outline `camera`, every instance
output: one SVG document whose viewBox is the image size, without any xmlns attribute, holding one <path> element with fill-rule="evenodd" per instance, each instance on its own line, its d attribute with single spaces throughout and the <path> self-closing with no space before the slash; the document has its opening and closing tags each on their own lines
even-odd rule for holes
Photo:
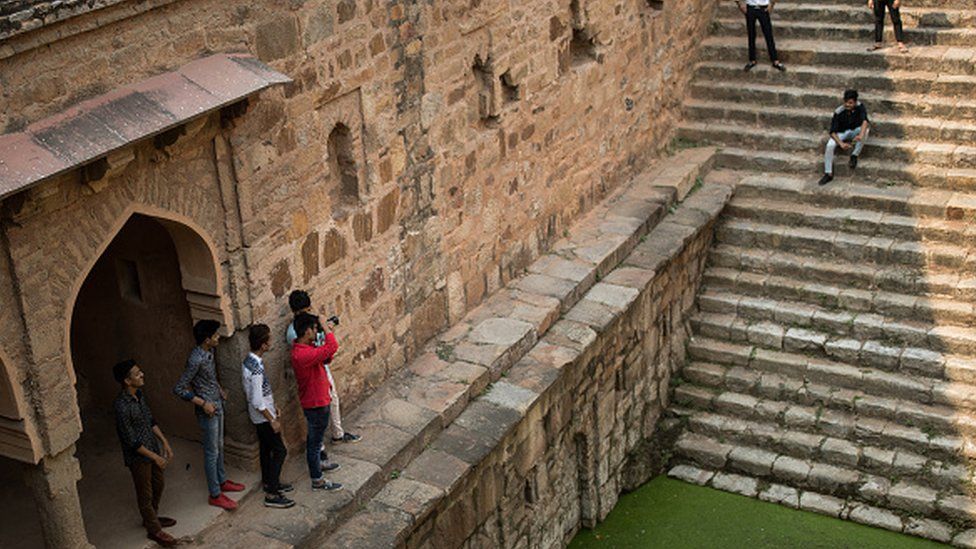
<svg viewBox="0 0 976 549">
<path fill-rule="evenodd" d="M 338 326 L 340 323 L 340 319 L 338 315 L 333 315 L 328 318 L 327 321 L 328 322 L 332 323 L 333 325 Z"/>
</svg>

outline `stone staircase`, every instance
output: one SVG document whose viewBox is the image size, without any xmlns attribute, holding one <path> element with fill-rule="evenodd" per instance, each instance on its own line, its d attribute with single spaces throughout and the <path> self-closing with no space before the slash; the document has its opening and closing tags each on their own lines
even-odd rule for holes
<svg viewBox="0 0 976 549">
<path fill-rule="evenodd" d="M 976 102 L 976 5 L 967 0 L 927 0 L 913 3 L 902 12 L 911 53 L 867 52 L 873 21 L 861 3 L 819 0 L 811 2 L 780 2 L 773 13 L 777 44 L 789 72 L 782 74 L 763 64 L 747 74 L 744 23 L 732 4 L 722 8 L 697 70 L 679 137 L 719 145 L 718 167 L 759 172 L 742 178 L 719 226 L 702 285 L 683 379 L 674 389 L 672 410 L 688 421 L 677 443 L 672 477 L 961 546 L 976 547 L 976 328 L 976 224 Z M 833 184 L 817 188 L 829 118 L 846 86 L 859 89 L 873 119 L 872 135 L 854 178 L 839 154 Z"/>
<path fill-rule="evenodd" d="M 840 97 L 845 87 L 858 87 L 873 119 L 872 139 L 860 165 L 861 178 L 963 189 L 976 183 L 976 93 L 976 9 L 969 0 L 916 1 L 902 14 L 911 53 L 899 54 L 893 48 L 871 53 L 865 50 L 872 41 L 873 18 L 860 3 L 820 0 L 813 2 L 779 2 L 773 14 L 778 51 L 789 70 L 786 74 L 770 69 L 760 37 L 760 66 L 747 74 L 741 70 L 747 59 L 744 21 L 732 3 L 722 4 L 713 35 L 704 42 L 703 55 L 686 106 L 686 120 L 678 134 L 689 141 L 727 144 L 719 159 L 719 166 L 814 175 L 819 171 L 831 113 L 841 102 Z M 836 174 L 847 174 L 846 162 L 838 162 Z"/>
</svg>

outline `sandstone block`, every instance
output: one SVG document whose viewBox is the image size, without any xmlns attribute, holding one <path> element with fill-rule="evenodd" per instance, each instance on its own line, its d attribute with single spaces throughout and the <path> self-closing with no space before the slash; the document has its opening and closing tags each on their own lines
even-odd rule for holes
<svg viewBox="0 0 976 549">
<path fill-rule="evenodd" d="M 851 520 L 865 524 L 894 531 L 900 531 L 903 529 L 901 518 L 897 515 L 889 511 L 865 505 L 861 505 L 852 509 L 849 515 Z"/>
<path fill-rule="evenodd" d="M 914 517 L 910 517 L 905 520 L 904 533 L 926 538 L 945 543 L 948 543 L 952 538 L 952 528 L 948 525 L 942 522 L 936 520 Z"/>
<path fill-rule="evenodd" d="M 801 509 L 835 517 L 840 517 L 846 505 L 845 501 L 841 499 L 813 492 L 803 492 L 800 497 L 800 507 Z"/>
<path fill-rule="evenodd" d="M 739 475 L 719 472 L 712 479 L 711 484 L 714 488 L 743 495 L 750 497 L 755 497 L 758 492 L 758 482 L 756 479 Z"/>
<path fill-rule="evenodd" d="M 927 516 L 935 510 L 935 503 L 938 495 L 935 490 L 927 487 L 915 484 L 910 484 L 906 482 L 900 482 L 891 487 L 888 496 L 890 503 L 895 506 L 913 513 L 917 513 L 923 516 Z"/>
<path fill-rule="evenodd" d="M 799 492 L 794 488 L 776 484 L 772 484 L 765 490 L 759 493 L 759 499 L 784 505 L 794 508 L 799 507 Z"/>
<path fill-rule="evenodd" d="M 773 464 L 777 457 L 775 453 L 756 448 L 744 447 L 734 447 L 728 456 L 731 466 L 737 469 L 750 474 L 760 476 L 767 476 L 771 472 Z"/>
<path fill-rule="evenodd" d="M 668 476 L 694 484 L 699 485 L 705 485 L 711 480 L 715 473 L 710 471 L 703 470 L 689 465 L 678 465 L 668 470 Z"/>
<path fill-rule="evenodd" d="M 799 484 L 805 482 L 809 475 L 811 467 L 809 462 L 789 456 L 782 455 L 775 459 L 772 470 L 774 476 L 781 479 Z"/>
</svg>

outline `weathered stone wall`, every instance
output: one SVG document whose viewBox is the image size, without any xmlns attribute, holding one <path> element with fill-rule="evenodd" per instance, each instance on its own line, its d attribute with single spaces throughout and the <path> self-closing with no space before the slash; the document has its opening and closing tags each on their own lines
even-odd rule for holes
<svg viewBox="0 0 976 549">
<path fill-rule="evenodd" d="M 667 3 L 661 11 L 642 1 L 482 2 L 474 9 L 460 0 L 418 4 L 364 0 L 267 2 L 201 0 L 192 2 L 121 3 L 13 36 L 0 45 L 0 126 L 11 132 L 88 97 L 178 66 L 209 51 L 249 51 L 296 80 L 288 88 L 265 92 L 242 116 L 222 124 L 216 114 L 195 125 L 175 145 L 159 150 L 146 143 L 106 179 L 87 185 L 74 174 L 5 200 L 6 234 L 25 312 L 31 358 L 16 365 L 32 380 L 48 453 L 56 453 L 77 438 L 78 423 L 68 359 L 66 329 L 73 297 L 87 270 L 133 207 L 168 213 L 193 227 L 214 247 L 228 319 L 239 329 L 260 320 L 282 333 L 288 318 L 286 296 L 292 288 L 309 288 L 320 312 L 342 314 L 342 350 L 333 368 L 349 407 L 408 360 L 424 342 L 517 273 L 563 232 L 569 221 L 656 155 L 668 140 L 699 38 L 705 34 L 716 0 Z M 280 390 L 288 390 L 283 344 L 270 357 Z M 341 156 L 328 144 L 338 123 L 349 132 Z M 354 192 L 340 192 L 351 175 Z"/>
<path fill-rule="evenodd" d="M 690 329 L 688 321 L 712 237 L 715 220 L 730 195 L 730 188 L 718 185 L 691 197 L 678 211 L 660 224 L 621 266 L 591 290 L 600 294 L 584 300 L 555 325 L 536 347 L 470 408 L 481 408 L 489 438 L 513 425 L 487 455 L 467 472 L 406 539 L 407 547 L 560 547 L 582 526 L 591 526 L 606 517 L 622 492 L 646 480 L 652 469 L 643 467 L 669 448 L 653 446 L 662 412 L 668 403 L 671 377 L 683 366 Z M 593 300 L 608 304 L 598 308 Z M 615 310 L 608 321 L 607 310 Z M 473 449 L 485 441 L 474 441 Z"/>
</svg>

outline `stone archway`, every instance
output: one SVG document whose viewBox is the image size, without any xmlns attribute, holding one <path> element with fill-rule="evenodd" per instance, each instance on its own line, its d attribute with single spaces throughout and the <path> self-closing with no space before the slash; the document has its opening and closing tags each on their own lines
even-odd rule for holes
<svg viewBox="0 0 976 549">
<path fill-rule="evenodd" d="M 111 375 L 112 364 L 131 357 L 137 361 L 146 374 L 145 392 L 156 420 L 175 447 L 182 475 L 195 476 L 199 471 L 198 429 L 192 408 L 172 394 L 172 388 L 183 369 L 187 355 L 193 346 L 192 326 L 195 321 L 206 318 L 221 320 L 225 330 L 231 329 L 221 290 L 221 270 L 213 247 L 197 229 L 184 220 L 143 210 L 129 212 L 82 277 L 69 306 L 66 349 L 74 379 L 82 433 L 76 444 L 82 475 L 77 488 L 89 540 L 97 545 L 131 535 L 133 544 L 143 534 L 136 529 L 121 531 L 111 525 L 119 518 L 138 525 L 138 518 L 131 497 L 131 484 L 123 464 L 115 431 L 112 404 L 120 388 Z"/>
</svg>

